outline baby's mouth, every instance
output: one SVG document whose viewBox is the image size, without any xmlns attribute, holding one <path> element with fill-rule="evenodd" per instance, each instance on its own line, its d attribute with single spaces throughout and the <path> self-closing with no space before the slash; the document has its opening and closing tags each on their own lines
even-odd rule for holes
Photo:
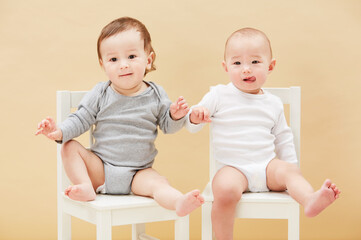
<svg viewBox="0 0 361 240">
<path fill-rule="evenodd" d="M 256 79 L 253 75 L 252 77 L 248 77 L 243 79 L 244 82 L 251 83 L 256 81 Z"/>
<path fill-rule="evenodd" d="M 124 77 L 132 75 L 132 73 L 126 73 L 128 74 L 122 74 L 118 76 L 123 77 Z"/>
</svg>

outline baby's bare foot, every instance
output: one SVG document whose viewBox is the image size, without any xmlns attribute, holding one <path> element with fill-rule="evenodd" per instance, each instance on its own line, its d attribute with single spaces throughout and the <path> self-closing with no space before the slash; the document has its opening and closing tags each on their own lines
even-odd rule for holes
<svg viewBox="0 0 361 240">
<path fill-rule="evenodd" d="M 77 185 L 69 186 L 64 192 L 68 197 L 74 200 L 81 201 L 91 201 L 95 199 L 96 195 L 94 191 L 92 186 L 88 184 L 81 184 Z"/>
<path fill-rule="evenodd" d="M 177 200 L 176 207 L 176 212 L 178 216 L 185 216 L 189 214 L 194 210 L 200 206 L 204 203 L 204 199 L 203 196 L 200 195 L 200 191 L 198 190 L 194 190 L 185 194 L 179 199 Z"/>
<path fill-rule="evenodd" d="M 317 191 L 311 196 L 307 202 L 304 207 L 305 215 L 308 217 L 313 217 L 319 214 L 320 213 L 327 207 L 336 200 L 341 192 L 336 186 L 336 185 L 331 182 L 331 180 L 327 179 L 318 191 Z"/>
</svg>

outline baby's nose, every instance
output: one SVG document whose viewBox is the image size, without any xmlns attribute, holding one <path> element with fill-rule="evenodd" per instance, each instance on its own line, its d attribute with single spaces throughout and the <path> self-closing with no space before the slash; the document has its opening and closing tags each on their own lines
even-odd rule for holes
<svg viewBox="0 0 361 240">
<path fill-rule="evenodd" d="M 250 73 L 251 72 L 251 68 L 247 65 L 244 65 L 242 69 L 242 72 L 245 73 Z"/>
<path fill-rule="evenodd" d="M 124 69 L 129 67 L 128 61 L 124 60 L 123 60 L 119 61 L 120 66 L 119 64 L 120 69 Z"/>
</svg>

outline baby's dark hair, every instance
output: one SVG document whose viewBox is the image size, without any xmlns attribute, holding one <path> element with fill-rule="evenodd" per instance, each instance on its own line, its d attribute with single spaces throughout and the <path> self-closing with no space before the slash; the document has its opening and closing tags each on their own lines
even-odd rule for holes
<svg viewBox="0 0 361 240">
<path fill-rule="evenodd" d="M 153 52 L 153 59 L 152 64 L 150 69 L 146 69 L 145 74 L 146 75 L 147 73 L 156 69 L 155 65 L 153 64 L 155 60 L 156 55 L 153 48 L 151 44 L 151 38 L 149 33 L 147 29 L 143 23 L 136 19 L 128 17 L 123 17 L 114 20 L 105 26 L 102 30 L 99 37 L 98 36 L 97 47 L 98 59 L 101 64 L 101 59 L 102 57 L 100 51 L 100 46 L 103 40 L 117 34 L 127 30 L 134 29 L 140 33 L 141 37 L 144 41 L 144 50 L 149 54 Z"/>
</svg>

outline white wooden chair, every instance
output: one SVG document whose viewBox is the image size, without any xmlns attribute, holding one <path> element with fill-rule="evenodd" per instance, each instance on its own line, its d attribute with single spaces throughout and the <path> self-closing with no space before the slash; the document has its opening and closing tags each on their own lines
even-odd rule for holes
<svg viewBox="0 0 361 240">
<path fill-rule="evenodd" d="M 108 240 L 112 239 L 112 226 L 125 225 L 132 224 L 132 240 L 152 240 L 156 239 L 145 234 L 145 223 L 171 220 L 175 220 L 175 240 L 189 240 L 189 216 L 182 217 L 178 217 L 174 211 L 168 210 L 157 204 L 154 200 L 150 198 L 131 195 L 97 195 L 95 201 L 85 202 L 81 202 L 72 200 L 64 195 L 64 190 L 70 183 L 63 169 L 61 155 L 61 145 L 59 144 L 57 148 L 57 174 L 58 224 L 58 240 L 71 240 L 71 216 L 78 218 L 96 225 L 96 230 L 97 240 Z M 71 112 L 71 108 L 76 108 L 86 91 L 57 91 L 57 120 L 59 123 L 65 120 Z M 94 142 L 90 133 L 90 145 Z"/>
<path fill-rule="evenodd" d="M 236 208 L 236 218 L 265 219 L 288 219 L 288 240 L 299 240 L 299 204 L 289 196 L 287 192 L 273 192 L 251 193 L 248 192 L 243 194 Z M 282 102 L 289 105 L 290 124 L 294 137 L 294 142 L 298 159 L 300 162 L 300 125 L 301 95 L 301 91 L 300 87 L 291 87 L 289 88 L 266 88 L 264 89 L 281 98 Z M 213 195 L 211 187 L 211 183 L 216 171 L 216 166 L 211 147 L 210 150 L 210 173 L 209 171 L 210 180 L 205 189 L 203 195 L 205 198 L 205 202 L 202 207 L 202 240 L 209 240 L 213 238 L 211 218 L 211 212 L 213 199 Z M 210 125 L 210 130 L 211 132 L 212 125 Z"/>
</svg>

